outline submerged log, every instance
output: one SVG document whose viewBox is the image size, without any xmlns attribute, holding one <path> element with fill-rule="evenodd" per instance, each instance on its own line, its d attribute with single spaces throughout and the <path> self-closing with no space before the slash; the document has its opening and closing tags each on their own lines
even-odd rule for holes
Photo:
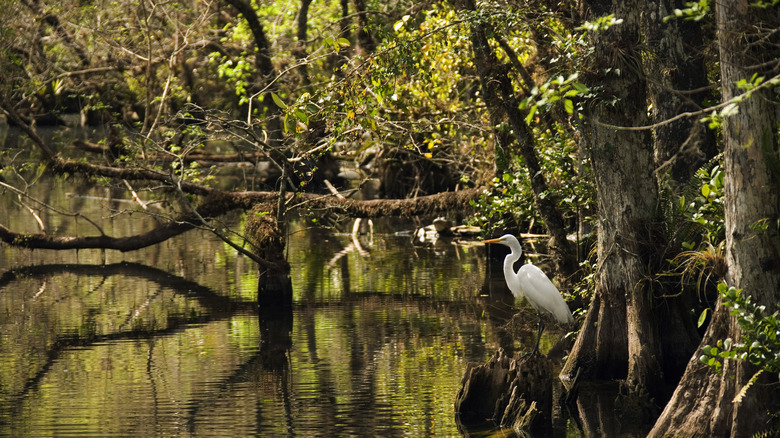
<svg viewBox="0 0 780 438">
<path fill-rule="evenodd" d="M 468 367 L 463 378 L 462 387 L 456 396 L 455 409 L 462 422 L 475 422 L 491 420 L 503 427 L 510 427 L 522 430 L 542 430 L 549 429 L 551 421 L 553 391 L 552 386 L 552 362 L 545 357 L 538 355 L 522 356 L 518 353 L 512 358 L 506 355 L 503 349 L 499 349 L 486 364 Z"/>
</svg>

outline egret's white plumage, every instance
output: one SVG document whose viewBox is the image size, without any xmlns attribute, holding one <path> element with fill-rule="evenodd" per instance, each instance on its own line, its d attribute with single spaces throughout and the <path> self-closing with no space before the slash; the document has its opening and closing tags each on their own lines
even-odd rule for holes
<svg viewBox="0 0 780 438">
<path fill-rule="evenodd" d="M 522 256 L 522 249 L 518 240 L 512 234 L 507 234 L 499 238 L 486 240 L 483 243 L 496 243 L 505 245 L 511 249 L 511 253 L 506 256 L 503 266 L 504 275 L 508 287 L 515 297 L 525 296 L 528 301 L 537 311 L 539 315 L 539 331 L 534 352 L 538 351 L 538 346 L 544 326 L 541 311 L 550 312 L 559 323 L 573 323 L 574 319 L 567 305 L 557 288 L 541 269 L 532 264 L 525 264 L 515 272 L 514 263 Z"/>
</svg>

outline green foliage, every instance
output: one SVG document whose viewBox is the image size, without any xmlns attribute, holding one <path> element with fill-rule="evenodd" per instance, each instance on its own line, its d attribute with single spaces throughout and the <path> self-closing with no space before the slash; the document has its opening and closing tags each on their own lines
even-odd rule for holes
<svg viewBox="0 0 780 438">
<path fill-rule="evenodd" d="M 485 234 L 490 234 L 493 230 L 514 229 L 520 224 L 527 224 L 538 219 L 538 215 L 534 206 L 530 182 L 526 170 L 520 167 L 517 171 L 504 173 L 501 178 L 494 178 L 491 183 L 491 189 L 483 194 L 479 200 L 470 202 L 472 206 L 476 208 L 479 213 L 472 219 L 482 227 Z"/>
<path fill-rule="evenodd" d="M 590 300 L 595 290 L 596 283 L 597 265 L 595 261 L 595 253 L 593 255 L 580 263 L 579 268 L 583 275 L 581 280 L 574 286 L 574 294 L 581 297 L 585 298 L 586 300 Z"/>
<path fill-rule="evenodd" d="M 697 242 L 696 240 L 682 242 L 682 246 L 688 250 L 693 250 L 702 244 L 716 244 L 725 238 L 724 211 L 724 173 L 718 164 L 708 171 L 704 169 L 697 170 L 694 181 L 699 182 L 699 194 L 689 201 L 682 195 L 679 200 L 680 207 L 689 220 L 699 225 L 701 240 Z"/>
<path fill-rule="evenodd" d="M 711 14 L 711 4 L 710 0 L 699 0 L 685 3 L 685 8 L 679 9 L 674 9 L 673 14 L 664 18 L 663 21 L 667 22 L 672 19 L 679 18 L 686 20 L 699 21 Z"/>
<path fill-rule="evenodd" d="M 699 359 L 703 363 L 714 368 L 717 372 L 721 373 L 724 359 L 745 360 L 758 367 L 765 372 L 780 373 L 780 303 L 776 304 L 777 310 L 770 314 L 766 311 L 766 306 L 755 304 L 751 297 L 732 287 L 728 287 L 724 282 L 718 285 L 718 291 L 722 298 L 724 306 L 730 308 L 730 314 L 736 318 L 741 330 L 741 339 L 735 340 L 730 337 L 722 340 L 718 340 L 715 346 L 705 345 L 702 349 L 702 354 Z"/>
<path fill-rule="evenodd" d="M 768 79 L 764 76 L 760 76 L 756 73 L 749 79 L 742 79 L 736 82 L 737 89 L 743 90 L 743 93 L 734 97 L 730 100 L 719 106 L 719 110 L 713 110 L 699 120 L 707 124 L 710 129 L 721 129 L 723 120 L 731 116 L 739 113 L 739 104 L 745 100 L 751 98 L 754 92 L 765 87 L 773 87 L 780 84 L 780 75 Z"/>
<path fill-rule="evenodd" d="M 376 29 L 374 37 L 383 37 L 374 53 L 354 55 L 353 61 L 342 65 L 335 73 L 342 79 L 332 80 L 317 88 L 300 94 L 285 96 L 285 130 L 303 141 L 307 140 L 312 126 L 327 132 L 326 142 L 330 150 L 342 153 L 345 147 L 357 152 L 370 147 L 383 149 L 382 157 L 387 160 L 399 150 L 410 160 L 425 160 L 438 168 L 446 168 L 454 181 L 473 183 L 474 163 L 476 158 L 485 156 L 492 148 L 492 137 L 483 132 L 481 124 L 488 118 L 479 98 L 470 52 L 469 29 L 461 24 L 458 15 L 450 4 L 434 4 L 430 10 L 411 16 L 404 16 L 384 28 Z M 322 44 L 329 49 L 345 48 L 347 40 L 331 37 Z M 477 183 L 485 183 L 488 178 L 481 178 Z"/>
<path fill-rule="evenodd" d="M 680 275 L 683 286 L 695 280 L 697 291 L 704 291 L 725 277 L 727 269 L 725 258 L 724 195 L 724 174 L 719 164 L 719 156 L 699 168 L 678 197 L 670 188 L 662 184 L 661 197 L 661 213 L 665 229 L 664 233 L 668 239 L 668 249 L 674 256 L 670 261 L 672 271 L 668 275 Z"/>
<path fill-rule="evenodd" d="M 239 98 L 239 104 L 244 104 L 248 103 L 250 97 L 247 92 L 247 88 L 251 79 L 255 74 L 255 69 L 252 63 L 246 57 L 245 51 L 237 60 L 230 59 L 217 52 L 212 52 L 209 57 L 210 61 L 217 69 L 218 77 L 224 79 L 233 86 L 235 93 Z"/>
<path fill-rule="evenodd" d="M 700 167 L 685 186 L 679 195 L 670 185 L 662 180 L 660 195 L 661 215 L 664 221 L 665 233 L 668 237 L 671 246 L 688 251 L 695 251 L 711 246 L 717 246 L 725 239 L 724 228 L 724 173 L 720 166 L 721 157 L 718 156 Z"/>
<path fill-rule="evenodd" d="M 554 124 L 552 128 L 544 129 L 536 123 L 533 129 L 542 171 L 548 182 L 548 191 L 539 195 L 543 197 L 552 197 L 558 200 L 560 209 L 565 218 L 579 218 L 584 207 L 595 204 L 595 190 L 588 160 L 581 161 L 576 143 L 571 132 L 560 124 Z M 491 189 L 477 201 L 471 203 L 479 212 L 474 218 L 475 222 L 488 231 L 496 229 L 527 229 L 532 223 L 536 224 L 535 232 L 546 233 L 534 201 L 534 194 L 530 183 L 531 177 L 521 157 L 517 156 L 501 176 L 491 180 Z"/>
<path fill-rule="evenodd" d="M 491 183 L 491 189 L 479 200 L 473 203 L 479 212 L 474 221 L 487 230 L 497 229 L 517 229 L 543 233 L 547 231 L 536 208 L 534 197 L 555 199 L 569 229 L 573 233 L 581 219 L 592 220 L 584 215 L 595 202 L 595 188 L 588 160 L 580 150 L 578 142 L 581 106 L 592 90 L 579 81 L 578 62 L 587 48 L 584 32 L 576 32 L 566 23 L 556 18 L 555 14 L 543 10 L 531 18 L 526 14 L 510 11 L 496 11 L 494 16 L 482 14 L 466 17 L 469 21 L 489 20 L 495 29 L 496 34 L 510 46 L 522 63 L 536 54 L 534 46 L 540 38 L 550 43 L 545 58 L 538 62 L 545 70 L 528 72 L 536 84 L 526 84 L 529 89 L 518 105 L 525 115 L 524 121 L 531 129 L 535 152 L 548 187 L 546 192 L 535 195 L 530 183 L 531 179 L 523 158 L 516 151 L 496 149 L 495 158 L 499 172 Z M 604 29 L 621 21 L 611 17 L 600 19 L 597 27 Z M 503 62 L 510 63 L 504 56 L 505 49 L 496 45 L 496 53 Z M 509 126 L 496 128 L 510 130 Z M 583 284 L 583 292 L 589 287 Z"/>
<path fill-rule="evenodd" d="M 530 95 L 520 102 L 520 109 L 527 110 L 526 123 L 530 124 L 538 110 L 549 110 L 553 104 L 559 101 L 563 102 L 565 112 L 569 114 L 573 114 L 575 105 L 573 99 L 578 96 L 585 96 L 588 92 L 588 88 L 583 84 L 577 81 L 578 74 L 574 73 L 565 78 L 561 75 L 551 78 L 541 86 L 535 87 L 530 91 Z"/>
<path fill-rule="evenodd" d="M 775 0 L 767 1 L 761 0 L 757 0 L 750 3 L 751 6 L 765 9 L 776 6 L 780 1 L 780 0 Z"/>
<path fill-rule="evenodd" d="M 576 29 L 581 30 L 588 32 L 603 32 L 615 25 L 621 24 L 624 20 L 622 19 L 615 18 L 614 14 L 610 14 L 605 16 L 599 17 L 596 20 L 584 22 L 581 26 Z"/>
</svg>

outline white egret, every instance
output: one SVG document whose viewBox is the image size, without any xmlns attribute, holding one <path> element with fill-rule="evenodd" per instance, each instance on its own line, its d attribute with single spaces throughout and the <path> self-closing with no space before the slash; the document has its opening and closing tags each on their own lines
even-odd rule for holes
<svg viewBox="0 0 780 438">
<path fill-rule="evenodd" d="M 496 243 L 504 245 L 511 249 L 511 253 L 506 256 L 503 266 L 504 275 L 508 287 L 516 298 L 524 295 L 530 304 L 537 310 L 539 317 L 539 329 L 535 346 L 531 354 L 538 352 L 539 343 L 544 327 L 541 310 L 543 310 L 553 315 L 556 320 L 561 323 L 573 323 L 574 319 L 566 303 L 563 299 L 558 289 L 544 273 L 541 269 L 530 263 L 522 265 L 515 273 L 514 264 L 522 256 L 522 249 L 518 240 L 512 234 L 507 234 L 499 238 L 484 240 L 483 243 Z"/>
</svg>

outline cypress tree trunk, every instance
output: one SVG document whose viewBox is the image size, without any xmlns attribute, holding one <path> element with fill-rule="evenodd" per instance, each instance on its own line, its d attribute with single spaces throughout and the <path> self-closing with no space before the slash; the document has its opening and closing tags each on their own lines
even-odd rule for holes
<svg viewBox="0 0 780 438">
<path fill-rule="evenodd" d="M 647 0 L 646 12 L 642 14 L 642 34 L 646 43 L 643 64 L 647 76 L 648 98 L 651 105 L 650 122 L 657 125 L 652 131 L 656 179 L 661 192 L 666 191 L 670 198 L 675 198 L 701 165 L 713 158 L 717 153 L 714 131 L 709 129 L 696 118 L 689 117 L 667 122 L 682 113 L 700 110 L 707 99 L 714 100 L 707 76 L 706 57 L 705 44 L 712 41 L 713 35 L 706 33 L 702 21 L 682 20 L 663 20 L 673 14 L 674 9 L 685 7 L 685 0 Z M 664 383 L 676 386 L 684 371 L 688 361 L 700 341 L 694 318 L 689 314 L 697 298 L 691 294 L 679 294 L 679 282 L 673 281 L 659 284 L 661 292 L 654 295 L 659 298 L 655 308 L 659 321 L 665 321 L 663 330 L 659 330 Z"/>
<path fill-rule="evenodd" d="M 596 0 L 585 3 L 591 19 L 613 13 L 624 21 L 603 32 L 590 34 L 595 49 L 588 64 L 590 74 L 585 79 L 592 88 L 602 90 L 598 100 L 589 105 L 586 137 L 598 194 L 598 266 L 595 295 L 587 318 L 563 371 L 564 375 L 575 375 L 578 368 L 583 368 L 583 377 L 598 378 L 613 378 L 627 376 L 627 384 L 631 392 L 639 394 L 655 391 L 660 374 L 658 336 L 651 306 L 651 292 L 647 269 L 654 255 L 658 237 L 654 225 L 658 195 L 654 174 L 651 138 L 647 130 L 623 130 L 614 126 L 643 126 L 647 124 L 646 87 L 639 50 L 640 38 L 640 12 L 645 4 L 638 0 L 628 2 Z"/>
<path fill-rule="evenodd" d="M 771 310 L 780 299 L 780 228 L 780 162 L 778 152 L 776 95 L 771 90 L 763 89 L 757 91 L 739 105 L 739 112 L 724 119 L 723 134 L 724 149 L 726 253 L 729 285 L 740 289 Z M 746 437 L 777 429 L 770 414 L 776 415 L 780 407 L 777 377 L 765 374 L 757 383 L 746 390 L 739 401 L 734 400 L 757 370 L 745 361 L 725 361 L 721 375 L 698 361 L 701 352 L 697 351 L 691 359 L 682 380 L 649 436 L 723 436 Z M 716 2 L 723 100 L 727 101 L 744 92 L 736 85 L 739 80 L 750 80 L 754 73 L 776 75 L 777 71 L 762 70 L 777 63 L 767 61 L 778 58 L 776 30 L 780 24 L 777 8 L 760 9 L 749 6 L 748 0 L 737 0 L 730 2 Z M 727 336 L 739 341 L 742 329 L 719 300 L 713 319 L 700 345 L 713 345 Z"/>
<path fill-rule="evenodd" d="M 643 57 L 648 85 L 648 97 L 652 106 L 651 123 L 664 122 L 686 111 L 696 111 L 705 106 L 703 101 L 714 99 L 707 76 L 704 42 L 711 42 L 712 35 L 705 35 L 701 21 L 683 20 L 663 20 L 673 14 L 674 9 L 685 7 L 685 0 L 647 0 L 647 12 L 642 14 L 642 34 L 645 39 L 647 55 Z M 696 118 L 688 117 L 660 125 L 653 129 L 655 163 L 657 172 L 670 175 L 672 186 L 682 187 L 700 166 L 717 154 L 714 131 L 708 129 Z"/>
</svg>

